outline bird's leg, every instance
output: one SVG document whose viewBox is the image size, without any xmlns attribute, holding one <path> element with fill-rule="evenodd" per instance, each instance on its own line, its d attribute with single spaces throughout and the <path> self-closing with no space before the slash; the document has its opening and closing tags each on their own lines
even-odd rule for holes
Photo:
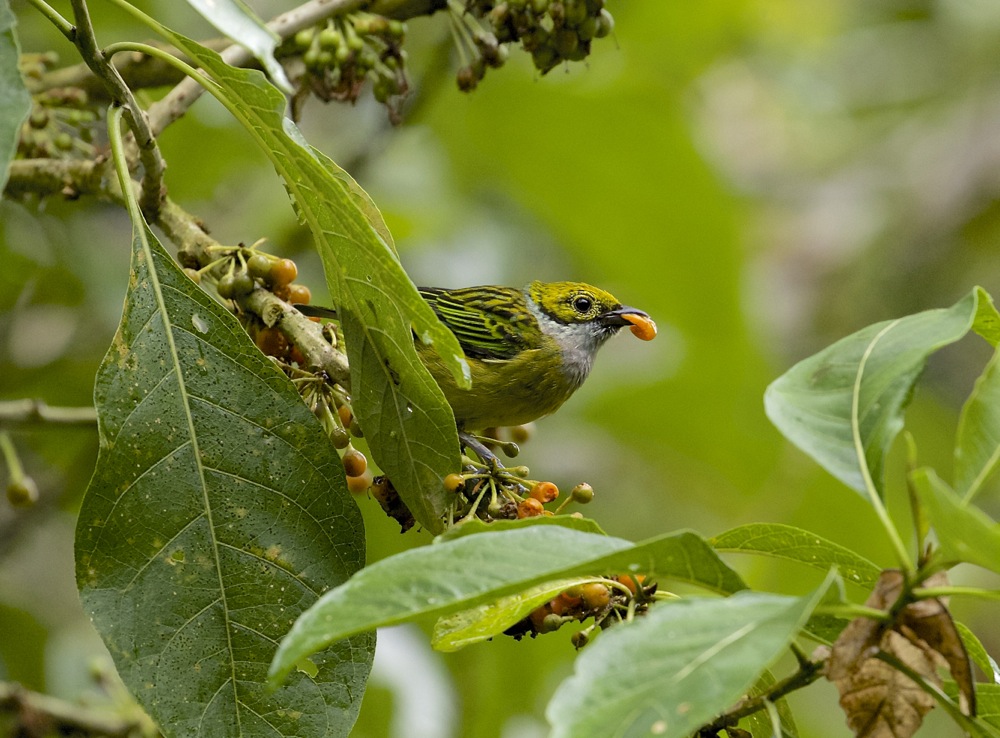
<svg viewBox="0 0 1000 738">
<path fill-rule="evenodd" d="M 463 448 L 470 449 L 475 452 L 482 462 L 493 471 L 504 466 L 500 462 L 498 457 L 477 437 L 464 430 L 459 430 L 458 434 L 460 442 Z"/>
</svg>

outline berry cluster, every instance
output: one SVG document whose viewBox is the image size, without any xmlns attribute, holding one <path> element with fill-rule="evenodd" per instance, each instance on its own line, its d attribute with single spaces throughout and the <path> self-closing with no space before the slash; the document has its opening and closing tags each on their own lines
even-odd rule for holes
<svg viewBox="0 0 1000 738">
<path fill-rule="evenodd" d="M 282 368 L 297 388 L 304 402 L 318 419 L 341 458 L 349 491 L 358 494 L 367 492 L 373 483 L 373 474 L 369 468 L 366 456 L 352 445 L 352 437 L 361 438 L 363 434 L 353 414 L 350 404 L 350 399 L 343 387 L 333 382 L 322 372 L 316 373 L 307 371 L 293 365 L 282 364 Z M 336 347 L 337 333 L 330 333 L 326 335 Z"/>
<path fill-rule="evenodd" d="M 599 577 L 570 587 L 548 602 L 532 611 L 527 617 L 507 629 L 505 633 L 519 640 L 525 635 L 535 636 L 557 630 L 569 622 L 583 622 L 592 618 L 593 622 L 590 626 L 574 633 L 571 639 L 574 646 L 579 649 L 589 642 L 595 629 L 604 629 L 646 611 L 657 589 L 656 583 L 645 584 L 645 577 L 641 575 L 622 575 L 607 578 Z"/>
<path fill-rule="evenodd" d="M 305 73 L 298 79 L 299 91 L 293 98 L 293 117 L 297 118 L 305 99 L 312 93 L 325 102 L 332 100 L 356 102 L 367 79 L 371 79 L 373 96 L 387 107 L 391 122 L 399 123 L 401 104 L 409 88 L 405 67 L 405 53 L 400 49 L 406 32 L 403 22 L 367 13 L 354 13 L 328 20 L 323 26 L 302 30 L 286 43 L 284 52 L 301 55 Z"/>
<path fill-rule="evenodd" d="M 17 146 L 17 157 L 22 158 L 95 158 L 97 151 L 93 143 L 98 116 L 90 106 L 86 91 L 73 87 L 52 88 L 33 96 L 31 113 L 22 125 Z M 40 54 L 26 54 L 21 57 L 21 72 L 27 78 L 39 78 L 59 59 L 54 53 Z"/>
<path fill-rule="evenodd" d="M 530 52 L 535 67 L 544 75 L 562 62 L 584 60 L 590 54 L 592 39 L 608 36 L 613 29 L 613 17 L 604 7 L 604 0 L 467 0 L 465 11 L 474 16 L 488 19 L 492 32 L 475 41 L 481 52 L 459 71 L 458 82 L 462 90 L 472 89 L 483 76 L 487 66 L 500 66 L 502 59 L 503 43 L 520 42 L 525 51 Z"/>
<path fill-rule="evenodd" d="M 560 494 L 558 487 L 552 482 L 527 479 L 530 472 L 527 466 L 504 467 L 494 463 L 479 463 L 463 455 L 463 472 L 450 474 L 443 479 L 444 489 L 455 496 L 449 511 L 448 526 L 459 524 L 476 516 L 487 522 L 503 519 L 516 519 L 559 514 L 571 503 L 588 504 L 594 497 L 593 487 L 585 483 L 578 484 L 555 510 L 546 509 L 545 505 L 556 501 Z M 507 442 L 504 446 L 516 446 Z"/>
</svg>

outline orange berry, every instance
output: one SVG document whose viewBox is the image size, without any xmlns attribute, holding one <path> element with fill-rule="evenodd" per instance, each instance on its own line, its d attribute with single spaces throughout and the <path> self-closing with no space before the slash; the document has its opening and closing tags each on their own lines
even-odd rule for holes
<svg viewBox="0 0 1000 738">
<path fill-rule="evenodd" d="M 520 519 L 542 515 L 541 514 L 543 510 L 542 503 L 534 498 L 527 498 L 518 504 L 517 509 L 517 517 Z"/>
<path fill-rule="evenodd" d="M 544 504 L 553 501 L 558 497 L 559 493 L 558 487 L 552 482 L 545 481 L 536 483 L 531 489 L 529 493 L 530 497 Z"/>
<path fill-rule="evenodd" d="M 620 575 L 616 577 L 619 582 L 627 587 L 634 596 L 637 591 L 637 584 L 641 586 L 645 579 L 645 575 Z"/>
<path fill-rule="evenodd" d="M 634 314 L 627 314 L 620 316 L 625 320 L 632 324 L 630 327 L 632 334 L 644 341 L 652 340 L 657 335 L 657 328 L 655 322 L 649 316 Z"/>
<path fill-rule="evenodd" d="M 290 259 L 283 258 L 277 260 L 271 264 L 269 272 L 269 280 L 276 286 L 283 286 L 290 285 L 298 275 L 298 271 L 295 262 Z"/>
<path fill-rule="evenodd" d="M 345 428 L 349 428 L 353 419 L 353 415 L 350 407 L 346 405 L 341 405 L 337 410 L 340 421 Z"/>
<path fill-rule="evenodd" d="M 296 345 L 292 345 L 289 354 L 289 359 L 294 362 L 300 366 L 305 366 L 306 360 L 300 349 Z"/>
<path fill-rule="evenodd" d="M 295 283 L 288 285 L 289 296 L 287 301 L 296 304 L 309 304 L 311 297 L 311 292 L 307 286 L 298 283 Z"/>
<path fill-rule="evenodd" d="M 444 478 L 443 483 L 445 490 L 453 494 L 457 492 L 464 487 L 465 481 L 464 477 L 462 475 L 455 473 L 450 473 Z"/>
<path fill-rule="evenodd" d="M 345 471 L 348 477 L 358 477 L 364 474 L 367 468 L 367 460 L 364 454 L 354 449 L 350 449 L 343 456 L 342 461 Z"/>
<path fill-rule="evenodd" d="M 370 470 L 366 470 L 363 474 L 356 476 L 347 476 L 347 484 L 349 491 L 355 494 L 361 494 L 367 492 L 371 486 L 373 481 L 373 475 Z"/>
<path fill-rule="evenodd" d="M 264 354 L 281 358 L 285 357 L 289 349 L 289 345 L 287 339 L 278 329 L 271 327 L 265 327 L 258 331 L 255 337 L 255 342 L 258 347 Z"/>
<path fill-rule="evenodd" d="M 543 622 L 546 617 L 552 613 L 547 603 L 532 611 L 529 615 L 529 618 L 536 632 L 545 632 L 543 629 Z"/>
<path fill-rule="evenodd" d="M 596 582 L 592 582 L 582 586 L 581 594 L 582 600 L 588 609 L 599 609 L 608 605 L 610 601 L 610 592 L 607 586 Z"/>
</svg>

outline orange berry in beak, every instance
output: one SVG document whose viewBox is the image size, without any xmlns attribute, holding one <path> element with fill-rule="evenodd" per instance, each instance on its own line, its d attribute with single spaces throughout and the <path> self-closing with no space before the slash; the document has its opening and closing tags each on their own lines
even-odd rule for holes
<svg viewBox="0 0 1000 738">
<path fill-rule="evenodd" d="M 630 313 L 625 313 L 621 317 L 628 322 L 631 323 L 630 330 L 637 338 L 646 341 L 652 340 L 656 336 L 657 332 L 656 324 L 652 319 L 645 315 Z"/>
</svg>

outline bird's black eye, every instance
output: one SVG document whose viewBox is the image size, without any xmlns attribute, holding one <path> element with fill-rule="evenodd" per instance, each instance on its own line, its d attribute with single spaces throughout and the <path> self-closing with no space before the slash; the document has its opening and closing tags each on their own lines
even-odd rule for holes
<svg viewBox="0 0 1000 738">
<path fill-rule="evenodd" d="M 592 308 L 592 301 L 589 297 L 583 296 L 579 296 L 574 299 L 573 304 L 574 309 L 581 313 L 586 313 Z"/>
</svg>

